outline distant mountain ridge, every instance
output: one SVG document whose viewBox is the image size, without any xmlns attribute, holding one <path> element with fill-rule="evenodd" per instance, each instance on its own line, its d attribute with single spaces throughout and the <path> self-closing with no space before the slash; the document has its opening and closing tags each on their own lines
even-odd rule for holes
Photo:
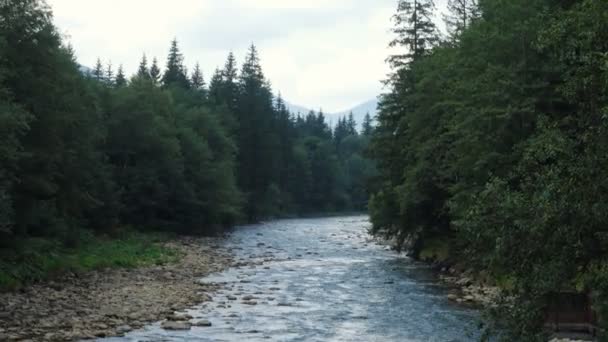
<svg viewBox="0 0 608 342">
<path fill-rule="evenodd" d="M 340 118 L 347 116 L 352 112 L 354 118 L 357 123 L 358 127 L 361 127 L 365 116 L 368 112 L 373 118 L 377 115 L 378 99 L 372 99 L 356 106 L 350 109 L 338 112 L 332 113 L 328 113 L 324 112 L 328 123 L 333 126 L 337 123 Z M 305 115 L 312 110 L 318 113 L 318 109 L 312 109 L 297 105 L 292 104 L 287 101 L 287 106 L 290 111 L 294 114 L 299 114 Z"/>
</svg>

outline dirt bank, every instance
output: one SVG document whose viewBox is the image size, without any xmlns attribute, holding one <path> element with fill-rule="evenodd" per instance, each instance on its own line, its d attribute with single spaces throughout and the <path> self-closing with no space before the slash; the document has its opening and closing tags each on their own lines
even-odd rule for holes
<svg viewBox="0 0 608 342">
<path fill-rule="evenodd" d="M 218 289 L 218 285 L 201 285 L 197 281 L 205 275 L 222 270 L 231 265 L 232 261 L 229 251 L 220 248 L 218 244 L 219 240 L 214 238 L 182 238 L 165 243 L 183 254 L 179 262 L 171 265 L 148 267 L 130 270 L 107 270 L 77 275 L 67 275 L 59 280 L 29 287 L 17 293 L 0 293 L 0 341 L 68 341 L 109 336 L 119 336 L 131 330 L 142 327 L 146 323 L 158 321 L 173 313 L 211 299 L 213 292 Z"/>
</svg>

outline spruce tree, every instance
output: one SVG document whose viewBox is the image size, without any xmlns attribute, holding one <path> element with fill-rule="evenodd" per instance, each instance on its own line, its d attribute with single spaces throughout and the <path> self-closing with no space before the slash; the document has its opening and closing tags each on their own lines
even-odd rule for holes
<svg viewBox="0 0 608 342">
<path fill-rule="evenodd" d="M 110 62 L 108 62 L 105 73 L 105 81 L 107 85 L 112 86 L 113 86 L 115 81 L 114 78 L 114 73 L 113 68 L 111 60 Z"/>
<path fill-rule="evenodd" d="M 433 14 L 435 7 L 433 0 L 399 0 L 397 13 L 392 17 L 395 25 L 393 32 L 397 37 L 390 42 L 390 47 L 395 47 L 408 49 L 405 53 L 397 54 L 390 56 L 388 60 L 394 69 L 406 65 L 417 58 L 430 52 L 431 48 L 436 45 L 439 39 L 436 26 L 433 20 Z"/>
<path fill-rule="evenodd" d="M 160 68 L 159 68 L 157 59 L 155 56 L 153 59 L 153 62 L 150 68 L 149 73 L 150 76 L 154 84 L 158 84 L 160 82 L 161 72 Z"/>
<path fill-rule="evenodd" d="M 171 42 L 171 46 L 168 54 L 166 68 L 164 73 L 162 79 L 163 86 L 167 87 L 172 86 L 176 86 L 181 87 L 186 89 L 190 87 L 190 83 L 188 79 L 185 67 L 183 63 L 184 62 L 184 58 L 179 49 L 178 43 L 176 39 Z"/>
<path fill-rule="evenodd" d="M 217 67 L 210 81 L 209 88 L 209 100 L 213 103 L 217 105 L 222 103 L 222 90 L 223 84 L 222 73 L 220 69 Z"/>
<path fill-rule="evenodd" d="M 136 75 L 138 78 L 147 79 L 150 77 L 150 71 L 148 68 L 147 56 L 144 53 L 143 55 L 139 65 L 138 70 Z"/>
<path fill-rule="evenodd" d="M 190 83 L 191 84 L 193 89 L 198 90 L 204 90 L 206 85 L 203 76 L 199 63 L 197 63 L 191 76 Z"/>
<path fill-rule="evenodd" d="M 362 134 L 367 137 L 371 136 L 373 132 L 373 128 L 372 119 L 369 112 L 365 114 L 364 120 L 362 126 Z"/>
<path fill-rule="evenodd" d="M 347 127 L 347 131 L 348 135 L 357 135 L 357 124 L 354 118 L 353 112 L 351 111 L 348 116 Z"/>
<path fill-rule="evenodd" d="M 127 82 L 125 74 L 124 75 L 123 64 L 119 65 L 119 66 L 115 80 L 115 85 L 118 89 L 119 88 L 126 86 Z"/>
<path fill-rule="evenodd" d="M 232 112 L 237 112 L 237 103 L 239 94 L 238 79 L 238 70 L 236 60 L 233 53 L 231 51 L 227 58 L 226 62 L 222 71 L 222 81 L 221 94 L 222 100 L 228 107 Z"/>
<path fill-rule="evenodd" d="M 448 9 L 450 13 L 444 17 L 445 22 L 452 40 L 456 41 L 458 38 L 471 23 L 475 19 L 479 17 L 479 9 L 478 0 L 448 0 Z"/>
<path fill-rule="evenodd" d="M 101 61 L 102 60 L 98 58 L 96 64 L 95 69 L 94 67 L 93 74 L 94 78 L 98 81 L 103 81 L 105 78 L 105 73 L 103 65 Z"/>
</svg>

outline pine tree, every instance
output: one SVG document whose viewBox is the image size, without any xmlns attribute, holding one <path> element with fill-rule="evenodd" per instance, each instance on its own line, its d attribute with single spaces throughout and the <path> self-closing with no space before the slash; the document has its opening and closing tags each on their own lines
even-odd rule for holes
<svg viewBox="0 0 608 342">
<path fill-rule="evenodd" d="M 167 59 L 166 69 L 162 78 L 162 82 L 165 87 L 172 86 L 176 86 L 188 89 L 190 85 L 187 75 L 184 64 L 184 58 L 179 49 L 178 43 L 175 38 L 171 43 L 171 45 Z"/>
<path fill-rule="evenodd" d="M 147 56 L 144 53 L 143 55 L 136 75 L 138 78 L 147 79 L 150 77 L 150 71 L 148 68 Z"/>
<path fill-rule="evenodd" d="M 191 76 L 191 78 L 190 82 L 193 88 L 197 90 L 204 90 L 206 85 L 203 76 L 199 63 L 197 63 L 193 72 Z"/>
<path fill-rule="evenodd" d="M 369 137 L 371 136 L 373 132 L 373 128 L 372 119 L 369 112 L 365 114 L 364 120 L 362 126 L 362 134 L 367 137 Z"/>
<path fill-rule="evenodd" d="M 222 86 L 223 88 L 222 71 L 217 67 L 210 81 L 209 88 L 209 99 L 212 103 L 217 104 L 222 104 Z"/>
<path fill-rule="evenodd" d="M 103 65 L 101 61 L 102 60 L 98 58 L 96 64 L 95 69 L 94 67 L 93 74 L 94 78 L 98 81 L 103 81 L 105 77 L 105 73 Z"/>
<path fill-rule="evenodd" d="M 158 62 L 156 57 L 154 57 L 153 60 L 152 66 L 150 67 L 149 74 L 154 84 L 158 84 L 160 80 L 161 75 L 161 71 L 158 65 Z"/>
<path fill-rule="evenodd" d="M 123 64 L 119 65 L 119 66 L 115 80 L 115 85 L 118 89 L 127 85 L 127 82 L 125 74 L 124 75 Z"/>
<path fill-rule="evenodd" d="M 452 40 L 456 41 L 458 38 L 471 23 L 475 19 L 479 17 L 479 9 L 478 0 L 448 0 L 448 9 L 451 13 L 444 18 L 445 22 Z"/>
<path fill-rule="evenodd" d="M 111 60 L 107 65 L 105 75 L 105 81 L 109 86 L 113 86 L 115 81 L 114 78 L 114 73 L 113 68 Z"/>
<path fill-rule="evenodd" d="M 231 51 L 227 58 L 226 62 L 222 71 L 222 86 L 221 95 L 222 99 L 231 111 L 236 113 L 237 109 L 237 105 L 239 93 L 238 78 L 238 70 L 236 60 L 233 53 Z"/>
<path fill-rule="evenodd" d="M 276 203 L 276 181 L 279 177 L 277 161 L 275 157 L 278 146 L 278 139 L 273 131 L 275 124 L 275 116 L 271 91 L 264 77 L 260 63 L 257 50 L 253 44 L 250 48 L 242 68 L 238 83 L 239 87 L 237 108 L 239 161 L 239 183 L 244 192 L 249 194 L 248 202 L 246 208 L 246 214 L 249 220 L 253 221 L 272 214 L 277 210 Z"/>
<path fill-rule="evenodd" d="M 353 112 L 351 111 L 348 116 L 347 127 L 347 131 L 348 135 L 357 135 L 357 124 L 354 118 Z"/>
<path fill-rule="evenodd" d="M 392 32 L 396 34 L 396 38 L 390 42 L 390 47 L 407 48 L 406 53 L 391 55 L 388 60 L 394 69 L 408 64 L 413 60 L 430 52 L 431 48 L 436 45 L 439 39 L 438 33 L 432 17 L 435 7 L 433 0 L 399 0 L 397 12 L 393 17 L 395 26 Z"/>
</svg>

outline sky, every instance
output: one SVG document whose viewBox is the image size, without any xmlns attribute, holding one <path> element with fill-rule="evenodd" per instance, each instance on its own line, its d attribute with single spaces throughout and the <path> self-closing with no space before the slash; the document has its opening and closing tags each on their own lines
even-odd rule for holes
<svg viewBox="0 0 608 342">
<path fill-rule="evenodd" d="M 280 92 L 285 99 L 291 103 L 311 108 L 321 108 L 329 113 L 348 109 L 374 98 L 383 91 L 381 82 L 390 70 L 384 59 L 391 53 L 387 46 L 392 37 L 390 30 L 392 26 L 391 18 L 396 8 L 397 0 L 46 0 L 53 10 L 56 25 L 75 49 L 79 62 L 93 68 L 98 57 L 105 63 L 111 62 L 115 68 L 121 63 L 128 75 L 134 73 L 144 52 L 150 59 L 156 56 L 163 67 L 171 39 L 176 38 L 185 57 L 185 63 L 190 70 L 198 61 L 208 82 L 216 67 L 222 67 L 228 53 L 232 50 L 241 65 L 250 44 L 255 44 L 258 48 L 264 73 L 271 83 L 275 93 Z M 439 0 L 440 9 L 444 0 Z"/>
</svg>

